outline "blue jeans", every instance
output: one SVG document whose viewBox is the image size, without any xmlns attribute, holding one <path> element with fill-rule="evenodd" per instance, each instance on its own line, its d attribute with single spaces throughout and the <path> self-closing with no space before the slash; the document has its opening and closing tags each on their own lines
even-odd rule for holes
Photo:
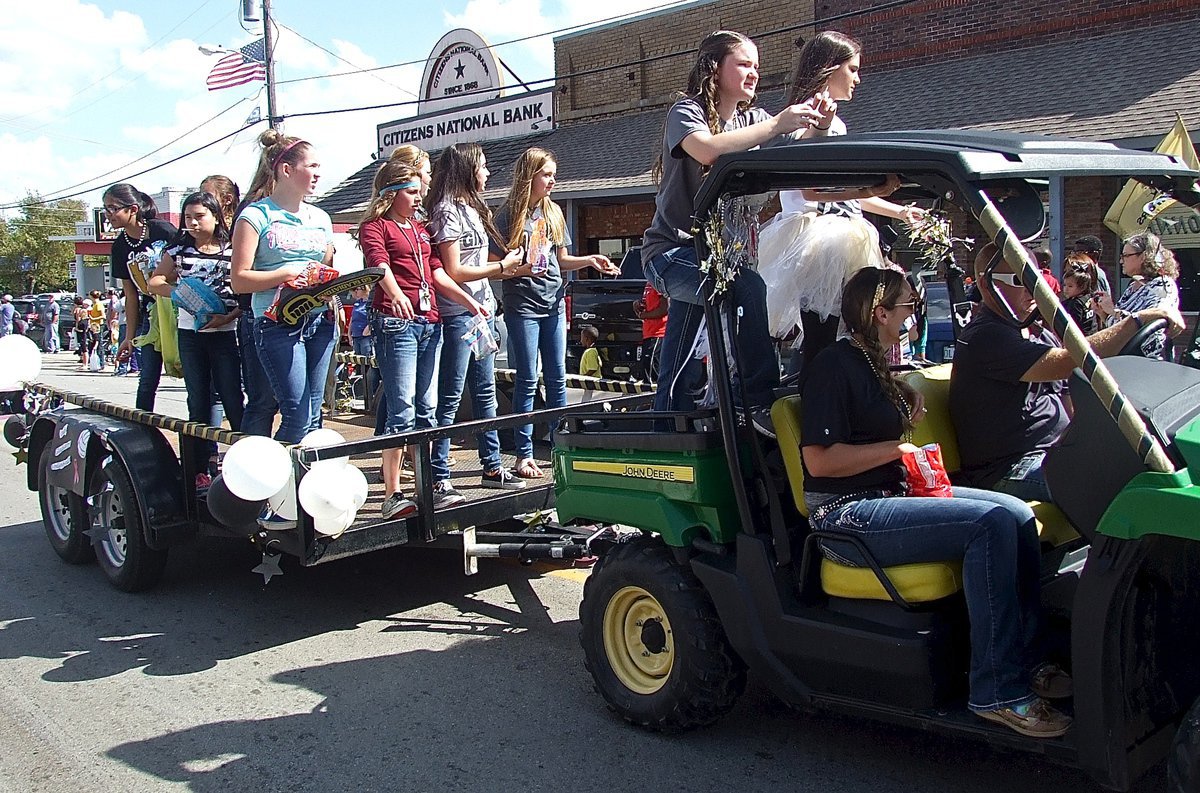
<svg viewBox="0 0 1200 793">
<path fill-rule="evenodd" d="M 432 428 L 435 414 L 434 377 L 438 367 L 437 356 L 442 327 L 436 323 L 392 317 L 379 316 L 372 319 L 372 331 L 377 342 L 376 353 L 384 390 L 386 394 L 387 416 L 382 434 L 395 434 L 412 430 Z"/>
<path fill-rule="evenodd" d="M 135 349 L 140 368 L 135 406 L 139 409 L 147 411 L 153 411 L 156 394 L 160 383 L 163 366 L 163 355 L 156 346 L 146 345 Z M 149 332 L 150 324 L 149 310 L 143 310 L 140 319 L 137 335 L 142 336 Z"/>
<path fill-rule="evenodd" d="M 274 416 L 278 409 L 278 405 L 262 364 L 254 333 L 254 318 L 248 309 L 244 309 L 238 321 L 237 331 L 239 348 L 241 353 L 241 372 L 246 401 L 241 424 L 241 431 L 248 434 L 268 437 L 271 433 Z"/>
<path fill-rule="evenodd" d="M 509 334 L 509 349 L 515 371 L 513 413 L 524 413 L 532 410 L 538 383 L 538 357 L 540 353 L 545 392 L 545 404 L 548 409 L 567 405 L 566 384 L 566 331 L 565 314 L 560 312 L 547 317 L 534 317 L 506 314 L 505 321 Z M 533 424 L 525 424 L 516 428 L 516 451 L 518 459 L 533 458 Z"/>
<path fill-rule="evenodd" d="M 852 535 L 861 539 L 881 566 L 962 559 L 964 594 L 969 613 L 971 656 L 969 708 L 980 711 L 1020 705 L 1031 700 L 1028 673 L 1035 661 L 1038 615 L 1040 607 L 1040 550 L 1034 514 L 1025 502 L 1008 495 L 969 488 L 954 487 L 954 499 L 894 497 L 862 499 L 832 510 L 813 524 L 821 530 Z M 848 544 L 825 541 L 828 556 L 857 565 L 864 561 Z"/>
<path fill-rule="evenodd" d="M 238 348 L 235 332 L 230 331 L 201 333 L 193 330 L 179 329 L 178 334 L 179 351 L 187 395 L 189 420 L 208 424 L 214 418 L 212 393 L 214 388 L 233 431 L 240 430 L 244 412 Z M 195 443 L 197 471 L 205 471 L 205 465 L 216 449 L 215 443 Z"/>
<path fill-rule="evenodd" d="M 256 318 L 254 328 L 255 339 L 263 369 L 277 400 L 281 417 L 281 423 L 274 437 L 284 443 L 297 443 L 309 432 L 321 426 L 321 408 L 326 377 L 334 346 L 334 326 L 326 311 L 307 316 L 295 326 L 281 324 L 264 317 Z"/>
<path fill-rule="evenodd" d="M 462 340 L 473 319 L 473 315 L 464 314 L 441 318 L 443 339 L 438 376 L 438 396 L 436 414 L 437 427 L 453 425 L 465 387 L 469 389 L 475 419 L 495 418 L 497 409 L 495 393 L 494 354 L 476 360 L 469 345 Z M 485 473 L 500 469 L 500 446 L 497 431 L 477 433 L 477 440 L 480 463 Z M 449 438 L 433 442 L 431 465 L 435 482 L 449 479 Z M 489 325 L 494 334 L 494 323 L 489 320 Z"/>
<path fill-rule="evenodd" d="M 689 410 L 695 407 L 695 394 L 699 386 L 699 368 L 690 362 L 690 355 L 703 315 L 702 275 L 698 266 L 694 246 L 675 248 L 654 257 L 643 266 L 646 278 L 662 295 L 670 299 L 660 361 L 660 373 L 654 407 L 658 410 Z M 740 316 L 734 337 L 737 348 L 737 364 L 749 409 L 769 407 L 773 399 L 773 390 L 779 383 L 779 365 L 768 327 L 765 298 L 766 288 L 762 278 L 753 270 L 743 270 L 732 284 L 732 298 Z M 709 338 L 710 346 L 718 341 L 714 333 Z"/>
<path fill-rule="evenodd" d="M 1052 501 L 1051 496 L 1043 474 L 1042 467 L 1045 456 L 1045 451 L 1035 451 L 1025 456 L 1012 466 L 1009 470 L 993 487 L 995 491 L 1008 494 L 1026 501 Z"/>
</svg>

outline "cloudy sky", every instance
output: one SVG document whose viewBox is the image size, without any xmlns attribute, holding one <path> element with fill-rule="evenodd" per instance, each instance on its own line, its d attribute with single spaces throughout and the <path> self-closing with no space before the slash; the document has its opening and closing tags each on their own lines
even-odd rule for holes
<svg viewBox="0 0 1200 793">
<path fill-rule="evenodd" d="M 264 123 L 176 163 L 130 179 L 131 175 L 238 130 L 256 105 L 266 106 L 259 82 L 209 93 L 204 78 L 219 56 L 202 55 L 199 44 L 237 48 L 262 35 L 241 28 L 238 0 L 193 0 L 187 3 L 165 3 L 160 0 L 39 0 L 5 3 L 0 50 L 0 206 L 9 205 L 32 191 L 49 198 L 74 193 L 95 206 L 105 185 L 126 179 L 150 194 L 164 187 L 191 187 L 210 173 L 226 173 L 245 187 L 255 164 L 254 137 L 266 127 Z M 326 3 L 315 0 L 273 0 L 273 18 L 280 24 L 277 48 L 278 112 L 283 114 L 411 101 L 418 89 L 423 63 L 342 77 L 302 80 L 308 77 L 425 59 L 440 36 L 456 27 L 472 28 L 493 44 L 546 32 L 531 41 L 497 47 L 497 54 L 526 82 L 553 76 L 552 31 L 670 4 L 669 0 L 467 0 Z M 286 121 L 286 130 L 315 142 L 323 167 L 321 193 L 367 164 L 375 148 L 375 125 L 415 113 L 415 105 Z"/>
</svg>

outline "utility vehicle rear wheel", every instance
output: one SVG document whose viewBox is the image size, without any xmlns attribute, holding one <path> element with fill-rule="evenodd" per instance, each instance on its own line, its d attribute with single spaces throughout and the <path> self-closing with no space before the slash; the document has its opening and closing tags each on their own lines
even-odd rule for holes
<svg viewBox="0 0 1200 793">
<path fill-rule="evenodd" d="M 1184 718 L 1177 731 L 1168 760 L 1168 788 L 1171 793 L 1197 793 L 1200 789 L 1200 699 L 1197 699 Z"/>
<path fill-rule="evenodd" d="M 70 564 L 82 564 L 94 560 L 95 554 L 86 530 L 88 526 L 88 512 L 83 498 L 67 489 L 49 483 L 49 466 L 53 457 L 47 448 L 42 452 L 38 478 L 39 501 L 45 530 L 51 547 L 62 560 Z"/>
<path fill-rule="evenodd" d="M 691 571 L 676 561 L 670 550 L 655 538 L 643 537 L 617 546 L 602 557 L 586 582 L 580 610 L 581 638 L 587 667 L 607 704 L 629 722 L 659 730 L 674 731 L 710 724 L 729 711 L 746 686 L 746 668 L 729 643 L 710 598 Z"/>
<path fill-rule="evenodd" d="M 88 492 L 92 494 L 89 512 L 97 559 L 106 576 L 117 589 L 128 592 L 142 591 L 152 587 L 160 581 L 167 559 L 167 551 L 151 549 L 145 539 L 141 516 L 137 504 L 131 479 L 121 463 L 115 460 L 106 466 L 97 465 L 89 478 Z"/>
</svg>

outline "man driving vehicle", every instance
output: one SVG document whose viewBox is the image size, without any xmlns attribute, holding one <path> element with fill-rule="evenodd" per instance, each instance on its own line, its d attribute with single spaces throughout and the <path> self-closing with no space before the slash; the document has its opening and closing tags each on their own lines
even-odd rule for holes
<svg viewBox="0 0 1200 793">
<path fill-rule="evenodd" d="M 993 243 L 981 247 L 973 266 L 983 302 L 979 312 L 963 330 L 957 341 L 949 394 L 950 415 L 956 430 L 965 485 L 999 491 L 1027 500 L 1049 501 L 1050 497 L 1041 469 L 1045 451 L 1057 442 L 1070 420 L 1064 401 L 1065 380 L 1077 364 L 1049 331 L 1021 326 L 1037 311 L 1033 297 L 1020 283 Z M 1117 354 L 1142 326 L 1160 318 L 1168 320 L 1172 337 L 1183 331 L 1183 319 L 1176 308 L 1162 307 L 1140 311 L 1088 337 L 1090 345 L 1101 358 Z M 990 275 L 987 268 L 994 258 L 1000 262 Z M 1009 310 L 1020 322 L 1013 322 Z"/>
</svg>

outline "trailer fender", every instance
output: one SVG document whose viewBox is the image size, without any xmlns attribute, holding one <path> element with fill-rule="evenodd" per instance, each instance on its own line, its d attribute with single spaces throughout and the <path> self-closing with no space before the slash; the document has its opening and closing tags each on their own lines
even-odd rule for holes
<svg viewBox="0 0 1200 793">
<path fill-rule="evenodd" d="M 40 417 L 35 424 L 30 443 L 31 462 L 39 461 L 42 454 L 52 454 L 49 473 L 53 484 L 87 498 L 86 485 L 90 473 L 96 465 L 103 465 L 110 455 L 129 472 L 138 508 L 142 516 L 146 543 L 153 549 L 161 550 L 195 535 L 195 527 L 188 518 L 183 498 L 182 473 L 179 460 L 161 432 L 156 428 L 86 411 L 72 411 Z M 37 465 L 31 465 L 31 476 L 36 476 Z"/>
</svg>

